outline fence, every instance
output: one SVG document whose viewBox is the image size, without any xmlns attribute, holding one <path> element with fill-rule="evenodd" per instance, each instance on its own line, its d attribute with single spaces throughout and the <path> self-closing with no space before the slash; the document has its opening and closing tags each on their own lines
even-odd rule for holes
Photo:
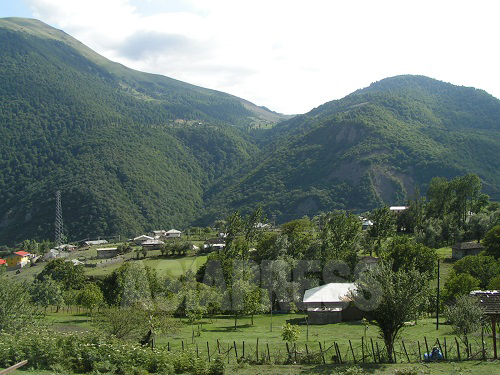
<svg viewBox="0 0 500 375">
<path fill-rule="evenodd" d="M 20 362 L 6 369 L 2 370 L 0 370 L 0 375 L 4 375 L 9 374 L 15 370 L 25 365 L 28 361 L 26 360 L 21 362 Z"/>
<path fill-rule="evenodd" d="M 337 341 L 330 342 L 286 343 L 271 346 L 267 343 L 261 343 L 258 338 L 255 342 L 242 341 L 238 343 L 235 341 L 223 343 L 219 340 L 211 343 L 209 341 L 199 342 L 192 339 L 190 343 L 186 341 L 176 342 L 175 346 L 168 342 L 167 351 L 189 350 L 196 353 L 197 358 L 205 358 L 209 362 L 213 360 L 215 356 L 222 356 L 228 363 L 245 361 L 250 363 L 263 364 L 267 363 L 282 364 L 292 363 L 303 364 L 337 364 L 386 363 L 390 361 L 385 344 L 380 340 L 367 339 L 362 336 L 360 340 L 348 340 L 348 344 L 340 345 Z M 488 354 L 490 350 L 486 345 L 485 341 L 471 340 L 464 342 L 456 337 L 451 341 L 444 338 L 431 341 L 424 336 L 423 340 L 410 343 L 403 340 L 395 341 L 392 355 L 395 362 L 404 363 L 414 363 L 423 361 L 424 353 L 431 353 L 433 347 L 438 347 L 443 355 L 442 361 L 485 360 L 492 357 Z"/>
</svg>

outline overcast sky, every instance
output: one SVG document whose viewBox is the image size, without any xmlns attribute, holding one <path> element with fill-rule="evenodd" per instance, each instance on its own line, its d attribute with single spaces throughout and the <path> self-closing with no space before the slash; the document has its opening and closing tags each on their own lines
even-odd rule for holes
<svg viewBox="0 0 500 375">
<path fill-rule="evenodd" d="M 304 113 L 325 102 L 343 97 L 353 91 L 386 77 L 402 74 L 421 74 L 455 84 L 481 88 L 500 99 L 499 48 L 500 24 L 500 0 L 463 1 L 459 0 L 341 0 L 40 0 L 0 0 L 0 17 L 32 17 L 63 30 L 107 58 L 142 71 L 161 74 L 197 85 L 230 93 L 276 111 L 289 114 Z"/>
</svg>

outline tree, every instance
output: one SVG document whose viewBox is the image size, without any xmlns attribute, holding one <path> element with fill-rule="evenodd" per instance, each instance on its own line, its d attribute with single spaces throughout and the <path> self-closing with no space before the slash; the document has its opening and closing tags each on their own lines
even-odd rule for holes
<svg viewBox="0 0 500 375">
<path fill-rule="evenodd" d="M 300 331 L 299 327 L 297 325 L 293 325 L 289 323 L 285 323 L 282 327 L 282 337 L 283 341 L 287 341 L 288 343 L 292 343 L 297 341 L 299 337 Z"/>
<path fill-rule="evenodd" d="M 500 260 L 498 261 L 491 256 L 475 255 L 470 255 L 461 259 L 454 263 L 453 268 L 456 274 L 469 274 L 480 281 L 480 288 L 486 288 L 491 278 L 492 278 L 500 274 Z"/>
<path fill-rule="evenodd" d="M 356 291 L 352 296 L 356 305 L 367 313 L 368 317 L 378 326 L 386 346 L 388 358 L 390 362 L 394 361 L 393 355 L 394 345 L 400 331 L 404 326 L 405 322 L 415 317 L 425 298 L 428 280 L 426 275 L 414 269 L 394 271 L 391 262 L 381 261 L 377 266 L 362 273 L 356 284 Z"/>
<path fill-rule="evenodd" d="M 451 324 L 455 332 L 459 335 L 466 346 L 468 352 L 468 335 L 478 330 L 481 326 L 482 321 L 484 317 L 484 313 L 476 299 L 466 295 L 459 296 L 454 304 L 445 308 L 445 316 L 449 324 Z"/>
<path fill-rule="evenodd" d="M 321 219 L 322 225 L 321 235 L 320 235 L 322 251 L 322 259 L 325 263 L 332 259 L 342 260 L 348 264 L 352 271 L 357 263 L 357 254 L 361 231 L 361 223 L 357 215 L 347 213 L 343 211 L 335 211 L 323 215 Z"/>
<path fill-rule="evenodd" d="M 382 241 L 389 237 L 389 236 L 395 232 L 395 225 L 396 219 L 394 214 L 392 213 L 387 205 L 376 209 L 371 213 L 370 218 L 373 222 L 373 225 L 369 228 L 368 232 L 370 237 L 373 238 L 376 243 L 375 249 L 378 256 L 381 252 L 381 245 Z M 369 255 L 372 255 L 371 251 Z"/>
<path fill-rule="evenodd" d="M 22 328 L 38 324 L 42 317 L 42 313 L 36 306 L 31 303 L 31 298 L 27 284 L 23 283 L 16 283 L 11 281 L 7 281 L 3 272 L 0 268 L 0 331 L 15 332 Z"/>
<path fill-rule="evenodd" d="M 500 225 L 496 225 L 491 229 L 487 232 L 484 238 L 483 243 L 487 250 L 487 254 L 493 256 L 497 259 L 499 259 L 500 257 Z"/>
<path fill-rule="evenodd" d="M 55 281 L 59 282 L 66 290 L 73 289 L 80 289 L 84 285 L 85 279 L 85 274 L 84 267 L 80 265 L 74 265 L 73 263 L 60 258 L 50 261 L 37 276 L 36 279 L 43 281 L 43 279 L 50 276 Z"/>
<path fill-rule="evenodd" d="M 87 283 L 84 287 L 80 292 L 78 296 L 78 303 L 82 306 L 90 311 L 90 315 L 92 315 L 93 310 L 98 307 L 103 303 L 104 299 L 103 294 L 101 290 L 97 284 L 93 283 Z"/>
<path fill-rule="evenodd" d="M 479 289 L 480 280 L 474 277 L 467 273 L 455 274 L 457 273 L 452 272 L 449 277 L 444 286 L 443 293 L 443 303 L 451 303 L 455 301 L 459 296 L 466 295 L 470 293 L 470 291 Z"/>
<path fill-rule="evenodd" d="M 63 290 L 59 282 L 54 281 L 50 276 L 46 276 L 43 280 L 35 279 L 32 285 L 31 290 L 31 294 L 33 302 L 42 307 L 46 310 L 49 306 L 56 306 L 58 311 L 64 302 Z"/>
<path fill-rule="evenodd" d="M 422 244 L 417 243 L 412 239 L 406 236 L 399 236 L 392 239 L 382 256 L 383 259 L 391 260 L 394 271 L 400 270 L 407 271 L 405 270 L 415 269 L 422 273 L 426 273 L 429 279 L 434 278 L 438 257 L 435 249 L 432 249 Z"/>
</svg>

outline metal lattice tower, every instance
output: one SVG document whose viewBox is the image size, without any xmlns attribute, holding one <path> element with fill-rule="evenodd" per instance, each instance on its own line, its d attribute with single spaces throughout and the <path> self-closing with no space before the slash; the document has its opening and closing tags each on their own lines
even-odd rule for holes
<svg viewBox="0 0 500 375">
<path fill-rule="evenodd" d="M 55 230 L 55 242 L 57 248 L 65 242 L 64 228 L 63 225 L 62 211 L 61 198 L 61 193 L 58 189 L 58 191 L 56 191 L 56 207 Z"/>
</svg>

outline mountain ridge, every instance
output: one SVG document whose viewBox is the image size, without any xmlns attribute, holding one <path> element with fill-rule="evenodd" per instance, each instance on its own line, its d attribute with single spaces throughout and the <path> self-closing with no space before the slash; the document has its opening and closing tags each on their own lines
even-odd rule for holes
<svg viewBox="0 0 500 375">
<path fill-rule="evenodd" d="M 0 19 L 0 63 L 3 79 L 0 91 L 0 243 L 12 244 L 27 238 L 43 239 L 52 237 L 55 211 L 54 191 L 61 190 L 65 223 L 71 240 L 115 234 L 131 236 L 162 227 L 185 227 L 194 223 L 206 225 L 238 209 L 249 211 L 261 204 L 268 217 L 276 216 L 278 222 L 337 208 L 360 211 L 384 204 L 403 204 L 416 185 L 423 193 L 432 176 L 452 177 L 471 172 L 480 175 L 486 192 L 496 199 L 500 198 L 498 172 L 500 101 L 482 90 L 463 88 L 421 76 L 397 76 L 382 80 L 343 98 L 320 105 L 308 113 L 289 118 L 228 94 L 195 86 L 163 76 L 135 71 L 101 57 L 65 33 L 35 20 Z"/>
</svg>

